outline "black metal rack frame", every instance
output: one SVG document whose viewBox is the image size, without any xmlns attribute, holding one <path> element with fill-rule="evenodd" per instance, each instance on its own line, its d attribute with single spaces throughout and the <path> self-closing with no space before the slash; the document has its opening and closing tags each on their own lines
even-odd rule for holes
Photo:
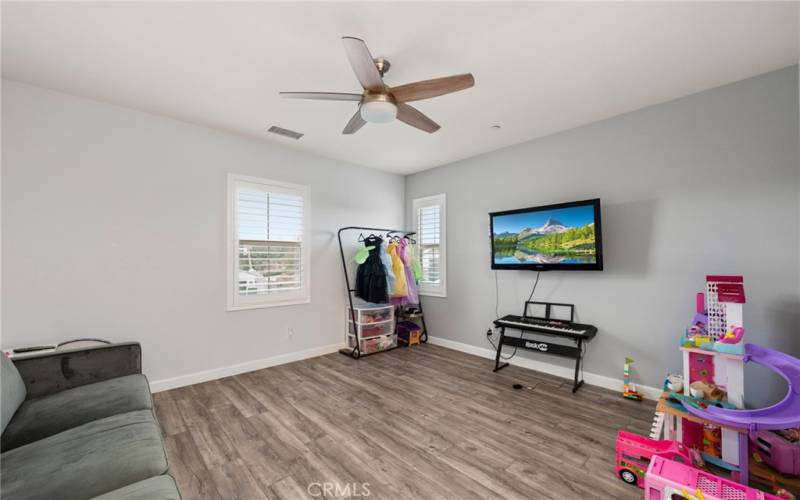
<svg viewBox="0 0 800 500">
<path fill-rule="evenodd" d="M 356 319 L 355 310 L 353 303 L 353 295 L 356 290 L 351 285 L 347 268 L 347 260 L 345 256 L 342 241 L 342 233 L 348 231 L 368 231 L 382 233 L 386 233 L 388 237 L 394 233 L 401 234 L 405 237 L 415 235 L 415 232 L 403 230 L 366 227 L 347 226 L 339 229 L 337 235 L 345 280 L 351 317 L 354 327 L 355 345 L 353 349 L 347 348 L 341 349 L 339 352 L 357 359 L 363 356 L 385 352 L 393 349 L 397 347 L 371 353 L 362 353 L 360 349 L 360 337 Z M 421 301 L 421 297 L 418 304 L 423 331 L 421 336 L 421 340 L 424 344 L 428 339 L 428 333 Z"/>
</svg>

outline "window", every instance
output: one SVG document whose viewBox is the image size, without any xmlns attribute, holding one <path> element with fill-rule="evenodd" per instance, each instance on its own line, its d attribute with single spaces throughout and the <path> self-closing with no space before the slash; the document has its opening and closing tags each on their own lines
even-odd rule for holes
<svg viewBox="0 0 800 500">
<path fill-rule="evenodd" d="M 310 209 L 308 187 L 280 182 L 231 174 L 228 179 L 229 235 L 228 309 L 233 310 L 305 303 L 310 301 L 309 277 L 310 273 L 309 247 L 307 238 Z"/>
<path fill-rule="evenodd" d="M 445 238 L 445 218 L 446 212 L 445 193 L 413 200 L 414 223 L 422 267 L 422 275 L 419 286 L 419 292 L 424 295 L 446 297 L 446 261 Z"/>
</svg>

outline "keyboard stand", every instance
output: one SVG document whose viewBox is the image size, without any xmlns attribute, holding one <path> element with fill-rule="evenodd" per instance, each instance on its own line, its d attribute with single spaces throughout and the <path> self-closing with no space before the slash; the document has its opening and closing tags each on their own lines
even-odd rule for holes
<svg viewBox="0 0 800 500">
<path fill-rule="evenodd" d="M 503 346 L 509 346 L 571 358 L 575 360 L 575 366 L 572 393 L 574 393 L 583 385 L 584 381 L 580 375 L 583 351 L 583 338 L 571 338 L 575 346 L 566 345 L 534 340 L 525 339 L 525 333 L 534 333 L 542 335 L 562 336 L 555 333 L 550 333 L 519 328 L 513 328 L 520 331 L 520 337 L 510 337 L 505 334 L 506 326 L 500 326 L 500 338 L 497 344 L 494 373 L 508 366 L 510 363 L 501 362 L 501 354 Z M 546 309 L 545 318 L 550 319 L 551 306 L 564 306 L 571 307 L 570 322 L 574 315 L 574 306 L 570 304 L 564 304 L 533 302 L 526 302 L 525 309 L 526 315 L 529 304 L 544 305 Z"/>
</svg>

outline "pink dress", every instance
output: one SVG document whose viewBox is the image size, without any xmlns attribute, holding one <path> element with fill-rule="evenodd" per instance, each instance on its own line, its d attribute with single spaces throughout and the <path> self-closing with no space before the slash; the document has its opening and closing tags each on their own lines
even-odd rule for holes
<svg viewBox="0 0 800 500">
<path fill-rule="evenodd" d="M 404 270 L 407 284 L 407 295 L 402 297 L 393 297 L 390 301 L 395 305 L 401 305 L 418 304 L 419 302 L 418 291 L 416 281 L 413 274 L 412 263 L 412 257 L 411 252 L 407 251 L 408 241 L 404 239 L 400 241 L 397 249 L 398 255 L 403 263 Z"/>
</svg>

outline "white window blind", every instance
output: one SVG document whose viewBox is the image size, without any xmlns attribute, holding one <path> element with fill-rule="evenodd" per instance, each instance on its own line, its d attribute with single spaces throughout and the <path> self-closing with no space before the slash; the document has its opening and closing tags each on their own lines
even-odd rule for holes
<svg viewBox="0 0 800 500">
<path fill-rule="evenodd" d="M 304 240 L 306 230 L 308 207 L 307 187 L 232 175 L 229 188 L 232 207 L 232 244 L 231 294 L 230 309 L 250 308 L 308 302 L 308 252 Z"/>
<path fill-rule="evenodd" d="M 415 215 L 415 228 L 422 268 L 422 276 L 420 280 L 420 294 L 446 297 L 445 234 L 445 194 L 428 197 L 413 200 L 413 208 Z"/>
</svg>

